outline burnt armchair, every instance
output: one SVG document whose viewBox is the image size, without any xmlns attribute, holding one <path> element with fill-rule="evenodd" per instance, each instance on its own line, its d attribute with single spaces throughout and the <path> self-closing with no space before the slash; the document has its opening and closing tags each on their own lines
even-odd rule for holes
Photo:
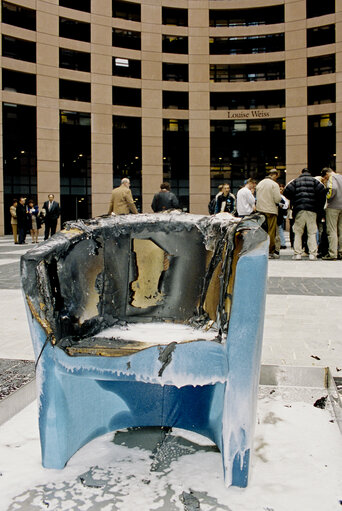
<svg viewBox="0 0 342 511">
<path fill-rule="evenodd" d="M 40 434 L 43 466 L 50 468 L 62 468 L 76 451 L 92 439 L 107 432 L 134 426 L 163 426 L 183 428 L 205 435 L 215 442 L 222 454 L 225 481 L 227 485 L 247 486 L 254 425 L 259 376 L 267 274 L 268 238 L 260 226 L 263 218 L 257 215 L 241 221 L 225 214 L 212 217 L 175 213 L 116 216 L 68 223 L 64 230 L 25 254 L 21 260 L 21 277 L 36 360 Z"/>
</svg>

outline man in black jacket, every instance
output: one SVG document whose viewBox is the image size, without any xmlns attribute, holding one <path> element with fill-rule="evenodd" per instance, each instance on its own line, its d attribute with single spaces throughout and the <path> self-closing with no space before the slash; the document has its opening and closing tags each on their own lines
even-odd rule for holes
<svg viewBox="0 0 342 511">
<path fill-rule="evenodd" d="M 19 202 L 16 208 L 17 222 L 19 239 L 18 244 L 23 244 L 27 243 L 25 241 L 28 224 L 27 220 L 26 201 L 25 197 L 20 197 Z"/>
<path fill-rule="evenodd" d="M 302 245 L 302 237 L 305 227 L 307 228 L 308 239 L 309 259 L 314 261 L 317 257 L 317 242 L 316 238 L 317 230 L 317 214 L 322 215 L 326 198 L 325 187 L 316 178 L 312 177 L 308 169 L 303 169 L 301 175 L 297 178 L 289 182 L 283 193 L 286 198 L 290 200 L 293 212 L 294 224 L 293 229 L 295 237 L 294 240 L 294 255 L 293 259 L 300 260 L 303 252 Z"/>
<path fill-rule="evenodd" d="M 177 197 L 170 191 L 170 187 L 169 183 L 165 182 L 160 185 L 160 192 L 155 194 L 151 205 L 153 212 L 158 212 L 178 208 L 179 204 Z"/>
<path fill-rule="evenodd" d="M 44 240 L 48 239 L 50 233 L 51 231 L 51 236 L 55 234 L 56 230 L 57 222 L 60 214 L 60 210 L 59 203 L 54 200 L 54 195 L 49 193 L 48 197 L 48 201 L 44 202 L 43 209 L 45 210 L 45 214 L 44 218 L 45 222 L 45 227 Z"/>
</svg>

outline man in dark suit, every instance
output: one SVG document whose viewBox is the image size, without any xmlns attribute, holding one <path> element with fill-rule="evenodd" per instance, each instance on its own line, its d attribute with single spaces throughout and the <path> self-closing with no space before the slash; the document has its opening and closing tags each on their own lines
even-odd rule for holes
<svg viewBox="0 0 342 511">
<path fill-rule="evenodd" d="M 25 197 L 20 197 L 19 202 L 17 205 L 16 210 L 17 220 L 19 239 L 19 244 L 23 244 L 27 243 L 25 241 L 28 224 L 27 226 L 27 220 L 26 201 Z"/>
<path fill-rule="evenodd" d="M 60 214 L 60 210 L 59 203 L 54 200 L 54 195 L 49 193 L 48 197 L 48 201 L 44 202 L 43 208 L 45 211 L 45 227 L 44 240 L 48 239 L 49 235 L 54 235 L 56 231 L 57 222 Z"/>
</svg>

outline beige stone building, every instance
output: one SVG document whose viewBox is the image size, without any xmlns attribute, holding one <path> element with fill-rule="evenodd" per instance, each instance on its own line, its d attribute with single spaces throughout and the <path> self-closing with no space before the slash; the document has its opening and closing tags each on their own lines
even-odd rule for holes
<svg viewBox="0 0 342 511">
<path fill-rule="evenodd" d="M 278 167 L 283 181 L 291 179 L 307 166 L 316 174 L 326 164 L 340 171 L 342 156 L 342 3 L 332 0 L 139 0 L 132 2 L 109 0 L 1 0 L 1 132 L 0 179 L 1 193 L 0 233 L 10 232 L 9 209 L 13 197 L 33 197 L 41 207 L 48 193 L 54 193 L 62 208 L 62 220 L 101 215 L 107 212 L 111 189 L 125 176 L 130 177 L 134 196 L 141 211 L 149 213 L 152 198 L 162 181 L 169 180 L 184 209 L 194 213 L 206 213 L 209 200 L 221 182 L 229 182 L 235 192 L 249 175 L 261 179 L 269 167 Z"/>
</svg>

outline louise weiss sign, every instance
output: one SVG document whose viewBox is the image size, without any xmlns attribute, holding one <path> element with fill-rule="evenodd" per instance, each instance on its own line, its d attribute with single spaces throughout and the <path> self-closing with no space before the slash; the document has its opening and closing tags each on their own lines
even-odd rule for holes
<svg viewBox="0 0 342 511">
<path fill-rule="evenodd" d="M 270 113 L 268 111 L 262 110 L 252 110 L 248 111 L 243 111 L 239 112 L 235 111 L 228 111 L 227 114 L 229 119 L 244 119 L 259 118 L 263 118 L 270 117 Z"/>
</svg>

